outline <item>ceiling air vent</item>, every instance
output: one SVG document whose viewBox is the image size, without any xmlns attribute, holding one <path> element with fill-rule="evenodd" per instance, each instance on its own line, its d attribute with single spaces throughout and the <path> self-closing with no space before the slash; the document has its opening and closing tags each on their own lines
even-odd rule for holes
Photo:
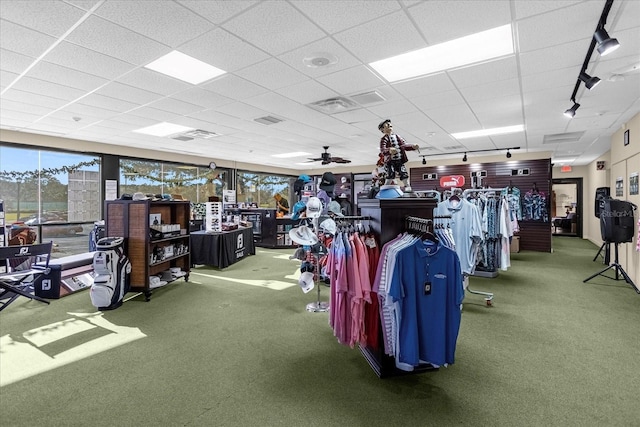
<svg viewBox="0 0 640 427">
<path fill-rule="evenodd" d="M 381 94 L 376 91 L 372 91 L 363 93 L 351 96 L 351 99 L 360 104 L 363 105 L 386 101 L 386 100 Z"/>
<path fill-rule="evenodd" d="M 264 116 L 253 120 L 257 122 L 266 125 L 270 125 L 278 123 L 284 121 L 280 119 L 272 116 Z"/>
<path fill-rule="evenodd" d="M 343 112 L 359 108 L 359 105 L 353 101 L 345 97 L 336 97 L 327 99 L 308 104 L 309 107 L 326 114 L 334 114 Z"/>
<path fill-rule="evenodd" d="M 585 132 L 581 131 L 582 132 L 573 132 L 557 134 L 553 134 L 545 135 L 543 139 L 543 144 L 552 144 L 569 143 L 573 143 L 578 142 Z"/>
<path fill-rule="evenodd" d="M 181 134 L 178 136 L 183 137 L 205 139 L 210 139 L 219 136 L 219 134 L 199 129 L 193 129 L 195 130 L 188 131 Z M 175 136 L 174 139 L 176 139 Z"/>
<path fill-rule="evenodd" d="M 194 138 L 186 136 L 181 135 L 177 135 L 179 136 L 172 137 L 172 139 L 182 141 L 189 141 L 194 139 Z"/>
</svg>

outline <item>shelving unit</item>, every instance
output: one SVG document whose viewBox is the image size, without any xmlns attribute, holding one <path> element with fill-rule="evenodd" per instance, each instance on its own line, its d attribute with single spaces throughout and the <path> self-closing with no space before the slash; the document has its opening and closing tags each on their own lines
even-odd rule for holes
<svg viewBox="0 0 640 427">
<path fill-rule="evenodd" d="M 131 291 L 143 292 L 148 302 L 152 293 L 149 283 L 150 276 L 157 275 L 175 266 L 185 273 L 184 278 L 188 282 L 190 270 L 190 238 L 189 234 L 190 206 L 189 201 L 164 201 L 152 202 L 148 200 L 133 201 L 125 200 L 105 201 L 105 234 L 109 237 L 125 237 L 125 251 L 132 265 L 131 282 Z M 161 224 L 179 224 L 179 231 L 152 232 L 150 221 L 150 215 L 160 215 Z"/>
<path fill-rule="evenodd" d="M 275 248 L 292 248 L 297 246 L 290 238 L 289 232 L 299 221 L 288 218 L 281 218 L 276 220 L 276 237 Z"/>
<path fill-rule="evenodd" d="M 6 221 L 5 216 L 4 205 L 4 201 L 0 198 L 0 247 L 3 247 L 7 245 Z M 6 273 L 6 265 L 0 264 L 0 273 Z"/>
</svg>

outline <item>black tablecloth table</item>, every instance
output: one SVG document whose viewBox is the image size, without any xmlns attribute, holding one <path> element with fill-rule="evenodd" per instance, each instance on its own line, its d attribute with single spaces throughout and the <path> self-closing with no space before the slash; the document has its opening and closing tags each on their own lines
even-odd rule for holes
<svg viewBox="0 0 640 427">
<path fill-rule="evenodd" d="M 253 238 L 253 233 L 251 228 L 237 228 L 239 229 L 226 232 L 216 232 L 216 233 L 200 231 L 190 233 L 191 247 L 191 263 L 194 265 L 207 265 L 219 268 L 225 268 L 231 265 L 247 256 L 255 254 L 255 248 Z"/>
</svg>

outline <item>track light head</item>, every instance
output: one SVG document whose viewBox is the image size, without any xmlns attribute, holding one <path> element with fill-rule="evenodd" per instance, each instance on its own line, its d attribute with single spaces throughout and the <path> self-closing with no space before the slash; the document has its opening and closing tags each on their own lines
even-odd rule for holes
<svg viewBox="0 0 640 427">
<path fill-rule="evenodd" d="M 587 74 L 586 72 L 582 71 L 579 76 L 580 80 L 584 82 L 587 89 L 591 90 L 592 89 L 599 84 L 601 80 L 597 77 L 595 76 L 593 77 Z"/>
<path fill-rule="evenodd" d="M 564 114 L 566 117 L 573 118 L 575 115 L 577 110 L 580 106 L 580 104 L 574 102 L 573 106 L 565 111 Z"/>
<path fill-rule="evenodd" d="M 604 56 L 612 52 L 617 49 L 620 45 L 617 39 L 610 37 L 607 32 L 604 28 L 600 28 L 594 33 L 594 37 L 598 45 L 597 49 L 600 55 Z"/>
<path fill-rule="evenodd" d="M 427 164 L 426 158 L 424 156 L 422 159 L 422 164 L 425 165 Z"/>
<path fill-rule="evenodd" d="M 506 155 L 506 158 L 511 158 L 512 156 L 512 155 L 509 150 L 508 148 Z"/>
<path fill-rule="evenodd" d="M 467 154 L 465 151 L 465 153 L 462 160 L 463 162 L 467 162 L 468 158 L 467 159 Z"/>
</svg>

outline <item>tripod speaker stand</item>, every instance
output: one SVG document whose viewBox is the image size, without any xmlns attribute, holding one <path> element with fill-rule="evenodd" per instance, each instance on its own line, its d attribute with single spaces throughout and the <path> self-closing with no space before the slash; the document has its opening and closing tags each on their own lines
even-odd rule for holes
<svg viewBox="0 0 640 427">
<path fill-rule="evenodd" d="M 634 283 L 625 271 L 618 261 L 618 247 L 619 243 L 615 242 L 615 257 L 614 262 L 600 272 L 594 274 L 583 281 L 585 283 L 599 275 L 614 280 L 620 280 L 624 279 L 627 283 L 633 287 L 638 294 L 640 294 L 640 290 Z M 615 278 L 602 274 L 611 269 L 615 269 Z M 606 242 L 607 245 L 612 242 Z"/>
<path fill-rule="evenodd" d="M 619 263 L 618 252 L 618 247 L 620 243 L 625 243 L 632 242 L 633 238 L 634 224 L 634 212 L 637 206 L 630 202 L 613 199 L 612 198 L 602 197 L 600 200 L 596 199 L 596 206 L 600 206 L 597 215 L 600 219 L 600 223 L 602 239 L 605 242 L 600 249 L 594 260 L 599 256 L 603 249 L 605 249 L 605 263 L 608 267 L 584 280 L 584 283 L 599 275 L 616 280 L 621 280 L 620 276 L 640 294 L 640 290 L 634 283 Z M 609 265 L 610 251 L 610 246 L 613 242 L 615 246 L 615 258 L 613 263 Z M 602 274 L 610 269 L 615 269 L 615 278 Z"/>
</svg>

